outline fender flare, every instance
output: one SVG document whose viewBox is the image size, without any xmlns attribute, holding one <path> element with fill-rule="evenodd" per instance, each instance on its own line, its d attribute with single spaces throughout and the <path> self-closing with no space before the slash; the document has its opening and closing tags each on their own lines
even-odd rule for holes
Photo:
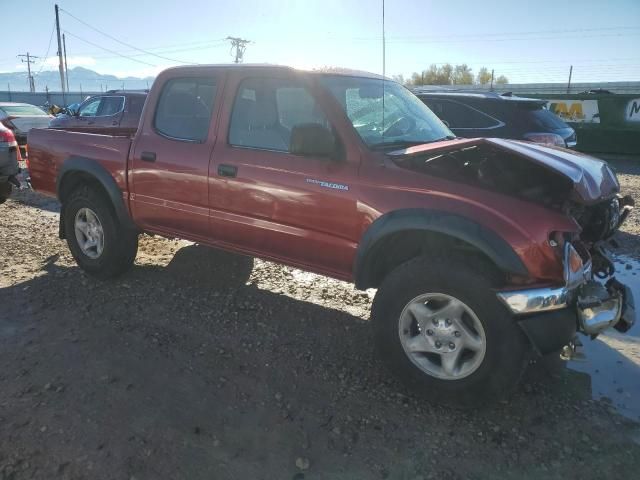
<svg viewBox="0 0 640 480">
<path fill-rule="evenodd" d="M 528 276 L 528 271 L 521 259 L 509 244 L 500 236 L 493 231 L 463 216 L 442 211 L 416 208 L 393 211 L 385 214 L 374 221 L 365 232 L 358 247 L 354 264 L 354 277 L 356 287 L 360 289 L 370 288 L 373 281 L 371 267 L 371 257 L 377 254 L 377 248 L 382 240 L 390 235 L 404 231 L 418 231 L 444 234 L 466 242 L 475 247 L 482 252 L 503 272 L 522 276 Z"/>
<path fill-rule="evenodd" d="M 104 189 L 112 203 L 117 217 L 123 226 L 132 229 L 137 229 L 134 223 L 125 204 L 122 191 L 117 184 L 111 173 L 96 161 L 89 158 L 75 156 L 71 156 L 65 160 L 57 175 L 56 182 L 56 190 L 58 198 L 62 203 L 61 194 L 61 190 L 66 176 L 74 172 L 79 172 L 87 174 L 94 178 Z M 62 232 L 62 209 L 60 219 Z"/>
</svg>

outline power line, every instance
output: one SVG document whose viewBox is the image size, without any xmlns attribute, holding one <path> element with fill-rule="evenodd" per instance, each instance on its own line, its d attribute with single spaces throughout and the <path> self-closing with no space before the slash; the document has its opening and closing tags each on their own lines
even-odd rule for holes
<svg viewBox="0 0 640 480">
<path fill-rule="evenodd" d="M 77 21 L 97 32 L 107 37 L 116 42 L 143 53 L 147 55 L 154 56 L 161 59 L 179 63 L 188 64 L 197 64 L 197 62 L 192 62 L 184 61 L 167 57 L 150 52 L 146 50 L 141 49 L 130 44 L 122 41 L 103 31 L 97 28 L 92 26 L 86 22 L 80 19 L 69 12 L 61 8 L 64 13 L 70 16 Z"/>
<path fill-rule="evenodd" d="M 64 30 L 65 33 L 81 41 L 93 46 L 101 49 L 118 56 L 133 61 L 153 67 L 157 67 L 157 65 L 125 55 L 119 53 L 115 51 L 99 45 L 87 40 L 72 33 L 67 30 Z"/>
<path fill-rule="evenodd" d="M 640 35 L 640 31 L 635 33 L 619 34 L 608 34 L 584 36 L 585 35 L 567 36 L 526 37 L 518 38 L 484 38 L 480 37 L 461 40 L 442 39 L 438 40 L 421 39 L 417 37 L 414 39 L 391 38 L 391 42 L 397 44 L 427 44 L 450 43 L 463 43 L 494 42 L 509 42 L 520 41 L 543 40 L 581 39 L 587 39 L 611 37 L 620 37 Z"/>
<path fill-rule="evenodd" d="M 161 53 L 189 52 L 197 50 L 205 50 L 213 48 L 217 48 L 222 46 L 226 44 L 226 41 L 220 41 L 212 44 L 198 47 L 193 47 L 183 48 L 168 50 L 160 52 Z M 129 57 L 142 57 L 147 56 L 147 54 L 141 53 L 137 53 L 135 54 L 130 54 Z M 103 59 L 114 58 L 114 56 L 99 55 L 94 57 L 98 59 Z M 76 54 L 78 55 L 92 55 L 93 57 L 93 52 L 85 52 L 81 53 Z M 124 54 L 124 52 L 117 52 L 120 54 Z M 131 51 L 130 49 L 125 52 Z"/>
<path fill-rule="evenodd" d="M 47 51 L 42 62 L 40 67 L 36 75 L 39 75 L 42 71 L 44 67 L 49 56 L 49 54 L 53 37 L 53 34 L 55 30 L 56 24 L 54 20 L 52 28 L 48 45 Z"/>
<path fill-rule="evenodd" d="M 390 38 L 405 39 L 426 39 L 428 38 L 435 39 L 458 38 L 489 37 L 516 36 L 531 35 L 538 35 L 576 33 L 607 31 L 614 31 L 618 32 L 622 30 L 640 30 L 640 26 L 620 26 L 616 27 L 583 28 L 575 29 L 562 29 L 544 30 L 520 32 L 493 32 L 481 33 L 459 34 L 435 35 L 396 36 Z"/>
</svg>

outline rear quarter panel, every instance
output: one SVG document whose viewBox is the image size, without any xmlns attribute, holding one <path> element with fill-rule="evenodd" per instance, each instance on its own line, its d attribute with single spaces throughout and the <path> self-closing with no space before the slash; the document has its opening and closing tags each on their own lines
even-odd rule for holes
<svg viewBox="0 0 640 480">
<path fill-rule="evenodd" d="M 73 157 L 79 157 L 94 160 L 109 172 L 125 196 L 127 192 L 127 161 L 131 140 L 127 137 L 122 137 L 48 129 L 33 129 L 29 136 L 29 170 L 32 184 L 35 190 L 51 195 L 56 195 L 56 185 L 58 174 L 66 160 Z"/>
</svg>

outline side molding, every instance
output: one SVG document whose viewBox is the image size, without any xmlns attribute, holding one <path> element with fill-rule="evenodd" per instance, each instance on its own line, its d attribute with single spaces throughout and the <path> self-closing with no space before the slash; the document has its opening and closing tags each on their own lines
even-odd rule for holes
<svg viewBox="0 0 640 480">
<path fill-rule="evenodd" d="M 404 231 L 410 231 L 433 232 L 447 235 L 469 243 L 481 251 L 496 264 L 501 271 L 522 276 L 527 276 L 528 272 L 523 262 L 508 243 L 493 231 L 473 221 L 458 215 L 434 210 L 413 208 L 394 211 L 383 215 L 374 221 L 365 233 L 358 248 L 354 265 L 354 275 L 356 286 L 362 289 L 371 287 L 372 278 L 371 263 L 372 256 L 380 254 L 377 250 L 384 239 L 390 235 Z"/>
</svg>

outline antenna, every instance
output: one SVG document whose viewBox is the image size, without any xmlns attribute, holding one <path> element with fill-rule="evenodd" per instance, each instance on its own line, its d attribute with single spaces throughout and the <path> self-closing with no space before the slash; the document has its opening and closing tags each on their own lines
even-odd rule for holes
<svg viewBox="0 0 640 480">
<path fill-rule="evenodd" d="M 386 62 L 386 49 L 385 26 L 385 0 L 382 0 L 382 73 L 383 77 L 382 82 L 383 91 L 382 98 L 382 142 L 384 142 L 385 122 L 384 114 L 385 106 L 385 96 Z"/>
</svg>

